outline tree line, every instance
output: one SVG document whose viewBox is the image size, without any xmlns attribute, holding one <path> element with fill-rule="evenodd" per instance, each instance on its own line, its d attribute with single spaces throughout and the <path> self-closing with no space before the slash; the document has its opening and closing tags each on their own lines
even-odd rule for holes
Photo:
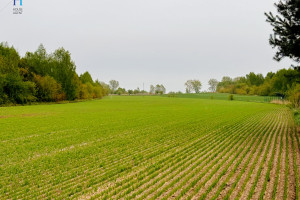
<svg viewBox="0 0 300 200">
<path fill-rule="evenodd" d="M 210 92 L 228 93 L 233 94 L 249 95 L 270 96 L 280 96 L 290 100 L 292 104 L 296 107 L 300 107 L 300 71 L 296 68 L 291 68 L 289 69 L 282 69 L 276 72 L 270 72 L 265 76 L 251 72 L 245 76 L 238 77 L 232 78 L 228 76 L 224 76 L 221 81 L 214 79 L 210 79 L 208 82 Z M 199 80 L 189 80 L 184 84 L 186 88 L 186 93 L 199 93 L 202 85 Z"/>
<path fill-rule="evenodd" d="M 208 82 L 210 92 L 214 92 L 234 94 L 248 95 L 271 96 L 279 96 L 286 99 L 290 100 L 294 107 L 300 107 L 300 71 L 296 68 L 291 68 L 289 69 L 282 69 L 276 72 L 270 72 L 265 76 L 251 72 L 245 76 L 238 77 L 232 78 L 228 76 L 224 76 L 220 82 L 215 79 L 210 79 Z M 185 84 L 186 89 L 186 93 L 200 93 L 202 83 L 198 80 L 188 80 Z"/>
<path fill-rule="evenodd" d="M 35 52 L 27 52 L 24 57 L 21 57 L 15 48 L 5 43 L 0 43 L 0 104 L 22 104 L 34 102 L 46 102 L 68 100 L 83 99 L 100 98 L 108 94 L 108 88 L 106 84 L 102 83 L 98 80 L 93 80 L 88 71 L 80 75 L 76 74 L 76 64 L 72 61 L 70 52 L 61 47 L 49 55 L 43 45 L 40 45 Z"/>
<path fill-rule="evenodd" d="M 138 87 L 135 89 L 129 89 L 127 90 L 124 88 L 119 87 L 119 82 L 115 80 L 110 80 L 109 83 L 109 88 L 110 94 L 125 95 L 130 95 L 147 94 L 154 95 L 154 94 L 158 95 L 157 94 L 161 95 L 166 93 L 166 88 L 161 84 L 157 84 L 156 86 L 152 85 L 150 85 L 150 89 L 149 92 L 145 90 L 140 90 L 140 88 Z"/>
<path fill-rule="evenodd" d="M 265 77 L 261 74 L 256 74 L 252 72 L 245 76 L 233 78 L 226 76 L 224 76 L 217 86 L 217 92 L 223 93 L 240 94 L 249 95 L 272 96 L 281 96 L 283 97 L 291 95 L 291 92 L 299 87 L 300 79 L 300 72 L 297 70 L 289 68 L 291 69 L 282 69 L 276 72 L 277 73 L 269 72 Z"/>
</svg>

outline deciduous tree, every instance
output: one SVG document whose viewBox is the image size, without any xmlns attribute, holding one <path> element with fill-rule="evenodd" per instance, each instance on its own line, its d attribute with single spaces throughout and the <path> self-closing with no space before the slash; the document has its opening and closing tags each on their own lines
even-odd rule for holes
<svg viewBox="0 0 300 200">
<path fill-rule="evenodd" d="M 111 92 L 113 95 L 115 91 L 119 86 L 119 82 L 115 80 L 110 80 L 109 83 Z"/>
<path fill-rule="evenodd" d="M 210 79 L 208 82 L 209 86 L 209 90 L 212 92 L 215 92 L 218 84 L 219 82 L 215 79 Z"/>
</svg>

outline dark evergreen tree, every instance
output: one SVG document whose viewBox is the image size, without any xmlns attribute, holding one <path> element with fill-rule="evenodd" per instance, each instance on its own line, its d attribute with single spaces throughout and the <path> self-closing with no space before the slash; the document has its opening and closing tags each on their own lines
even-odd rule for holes
<svg viewBox="0 0 300 200">
<path fill-rule="evenodd" d="M 267 16 L 267 20 L 273 27 L 274 34 L 270 36 L 269 42 L 272 47 L 278 49 L 274 57 L 275 60 L 280 61 L 283 57 L 288 57 L 295 61 L 299 63 L 300 61 L 300 0 L 281 0 L 275 5 L 279 14 L 275 16 L 270 12 L 264 14 Z M 300 68 L 298 65 L 297 69 L 300 70 Z"/>
</svg>

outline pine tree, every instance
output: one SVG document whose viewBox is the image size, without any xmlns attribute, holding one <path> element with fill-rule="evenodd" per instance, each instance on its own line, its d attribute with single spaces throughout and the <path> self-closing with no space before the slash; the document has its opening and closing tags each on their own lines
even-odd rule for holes
<svg viewBox="0 0 300 200">
<path fill-rule="evenodd" d="M 274 48 L 277 48 L 277 51 L 274 57 L 275 60 L 280 61 L 283 57 L 288 57 L 296 62 L 300 63 L 300 0 L 281 0 L 275 5 L 279 14 L 279 15 L 274 16 L 272 12 L 266 13 L 264 14 L 267 16 L 267 20 L 273 27 L 274 34 L 271 35 L 269 41 L 270 45 Z M 300 70 L 300 68 L 298 65 L 297 69 Z"/>
</svg>

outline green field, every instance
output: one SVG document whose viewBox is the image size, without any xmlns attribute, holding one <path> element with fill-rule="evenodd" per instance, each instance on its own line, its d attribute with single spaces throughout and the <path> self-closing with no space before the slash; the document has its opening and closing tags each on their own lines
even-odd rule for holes
<svg viewBox="0 0 300 200">
<path fill-rule="evenodd" d="M 0 199 L 159 199 L 291 199 L 299 199 L 299 170 L 300 165 L 299 136 L 289 109 L 280 105 L 239 101 L 229 101 L 192 98 L 169 98 L 154 96 L 116 96 L 97 100 L 77 103 L 10 107 L 0 107 Z"/>
<path fill-rule="evenodd" d="M 191 98 L 208 99 L 215 100 L 213 99 L 220 100 L 228 100 L 228 96 L 232 94 L 224 93 L 202 93 L 196 94 L 192 93 L 194 94 L 175 94 L 174 97 L 183 98 Z M 233 94 L 233 100 L 240 101 L 257 102 L 261 102 L 266 103 L 270 102 L 274 100 L 282 100 L 282 98 L 281 97 L 273 96 L 265 96 L 249 95 L 245 95 Z M 163 95 L 166 97 L 170 97 L 170 95 Z"/>
</svg>

